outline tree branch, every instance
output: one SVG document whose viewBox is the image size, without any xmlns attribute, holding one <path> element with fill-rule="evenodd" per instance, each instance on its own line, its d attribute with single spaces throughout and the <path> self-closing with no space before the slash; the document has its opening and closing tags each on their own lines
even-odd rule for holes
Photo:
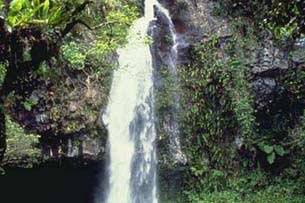
<svg viewBox="0 0 305 203">
<path fill-rule="evenodd" d="M 77 18 L 77 15 L 83 11 L 86 7 L 88 5 L 91 3 L 93 3 L 94 2 L 90 0 L 86 0 L 72 12 L 71 16 L 72 20 L 69 22 L 61 32 L 61 39 L 60 37 L 59 41 L 63 39 L 74 27 L 75 25 L 80 24 L 84 25 L 86 27 L 90 30 L 92 30 L 91 27 L 81 20 Z"/>
<path fill-rule="evenodd" d="M 73 29 L 75 25 L 80 24 L 84 25 L 84 26 L 90 30 L 92 30 L 92 28 L 84 22 L 83 21 L 79 19 L 76 19 L 74 20 L 66 25 L 66 26 L 61 32 L 61 38 L 63 38 Z"/>
</svg>

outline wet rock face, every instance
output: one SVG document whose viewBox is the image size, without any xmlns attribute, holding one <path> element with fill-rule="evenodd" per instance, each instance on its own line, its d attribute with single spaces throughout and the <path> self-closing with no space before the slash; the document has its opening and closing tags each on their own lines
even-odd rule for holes
<svg viewBox="0 0 305 203">
<path fill-rule="evenodd" d="M 63 157 L 98 160 L 104 156 L 107 137 L 107 133 L 104 126 L 102 126 L 100 109 L 107 104 L 105 99 L 107 94 L 105 90 L 105 84 L 98 81 L 91 80 L 88 76 L 80 72 L 73 72 L 67 67 L 60 70 L 55 79 L 43 80 L 40 78 L 35 79 L 33 84 L 29 85 L 30 94 L 26 94 L 17 91 L 8 103 L 6 107 L 9 111 L 13 119 L 19 123 L 29 132 L 41 135 L 40 141 L 41 157 L 48 159 L 58 159 Z"/>
<path fill-rule="evenodd" d="M 152 54 L 154 58 L 155 68 L 159 68 L 163 66 L 167 66 L 169 59 L 170 61 L 171 53 L 171 48 L 174 42 L 171 40 L 173 40 L 171 36 L 169 25 L 169 23 L 164 14 L 157 9 L 156 12 L 157 20 L 151 24 L 153 25 L 150 26 L 151 34 L 153 39 L 153 43 L 151 47 Z"/>
<path fill-rule="evenodd" d="M 106 152 L 105 144 L 103 140 L 99 137 L 93 137 L 89 134 L 84 132 L 79 132 L 77 133 L 58 138 L 54 138 L 54 136 L 46 137 L 47 136 L 41 137 L 40 142 L 42 150 L 42 155 L 45 160 L 52 159 L 52 160 L 65 157 L 68 158 L 75 158 L 87 160 L 99 160 L 103 159 Z"/>
<path fill-rule="evenodd" d="M 284 101 L 286 96 L 284 87 L 278 79 L 285 76 L 289 71 L 294 70 L 300 70 L 304 68 L 304 64 L 305 60 L 303 55 L 305 50 L 304 47 L 300 46 L 296 43 L 292 50 L 287 51 L 282 49 L 275 46 L 273 41 L 267 38 L 260 43 L 262 45 L 255 47 L 253 57 L 249 61 L 248 65 L 250 69 L 251 73 L 253 77 L 251 83 L 255 98 L 255 105 L 258 111 L 262 111 L 269 106 L 269 108 L 274 108 L 279 105 L 278 103 Z"/>
<path fill-rule="evenodd" d="M 288 54 L 276 47 L 275 47 L 273 42 L 271 39 L 267 39 L 262 42 L 262 46 L 257 48 L 255 51 L 255 60 L 253 64 L 249 65 L 252 66 L 251 72 L 255 75 L 260 75 L 265 74 L 265 75 L 273 71 L 273 72 L 276 71 L 287 70 L 289 66 L 288 65 Z"/>
<path fill-rule="evenodd" d="M 295 44 L 294 45 L 294 50 L 291 54 L 291 62 L 293 67 L 297 67 L 300 66 L 304 67 L 305 61 L 305 38 L 300 38 L 302 39 L 297 40 Z"/>
<path fill-rule="evenodd" d="M 201 32 L 195 30 L 195 27 L 188 21 L 192 20 L 188 18 L 190 17 L 189 13 L 190 12 L 189 8 L 184 1 L 168 0 L 162 0 L 158 2 L 160 2 L 165 8 L 169 9 L 170 15 L 172 19 L 179 44 L 177 48 L 178 52 L 177 64 L 183 64 L 187 63 L 188 59 L 188 53 L 189 47 L 191 43 L 196 41 L 196 36 L 201 34 Z M 168 19 L 156 8 L 156 12 L 157 20 L 153 23 L 152 28 L 152 34 L 154 37 L 154 42 L 152 46 L 152 52 L 154 59 L 156 69 L 157 68 L 168 65 L 169 60 L 171 51 L 170 50 L 173 44 L 170 31 Z"/>
<path fill-rule="evenodd" d="M 185 0 L 181 1 L 176 1 L 175 6 L 171 10 L 173 17 L 174 22 L 176 22 L 176 30 L 183 30 L 185 34 L 187 39 L 190 43 L 194 43 L 199 42 L 203 40 L 208 36 L 216 35 L 220 37 L 220 38 L 232 35 L 231 34 L 231 31 L 228 26 L 229 25 L 226 19 L 222 19 L 213 15 L 213 10 L 215 6 L 213 2 L 208 0 L 201 0 L 203 1 L 194 0 L 188 1 Z M 182 24 L 185 28 L 183 29 L 181 28 Z"/>
<path fill-rule="evenodd" d="M 298 40 L 293 47 L 293 51 L 278 47 L 274 42 L 270 34 L 262 32 L 260 40 L 256 46 L 252 48 L 249 58 L 246 59 L 250 74 L 251 74 L 251 86 L 252 86 L 255 98 L 255 105 L 259 110 L 273 103 L 276 97 L 281 97 L 284 90 L 281 85 L 276 82 L 278 77 L 286 74 L 289 69 L 301 69 L 305 67 L 305 59 L 304 55 L 305 46 L 304 39 Z M 222 43 L 226 43 L 226 39 L 229 39 L 232 34 L 229 20 L 214 15 L 213 11 L 215 7 L 215 2 L 208 0 L 188 0 L 162 0 L 163 4 L 169 7 L 177 32 L 184 41 L 186 46 L 182 49 L 179 50 L 181 64 L 188 62 L 188 47 L 207 40 L 214 35 L 218 36 L 221 40 Z"/>
<path fill-rule="evenodd" d="M 259 78 L 253 82 L 252 83 L 252 87 L 254 91 L 255 95 L 255 100 L 256 108 L 258 109 L 262 109 L 266 106 L 274 101 L 275 95 L 277 90 L 277 86 L 276 82 L 274 78 Z"/>
<path fill-rule="evenodd" d="M 161 0 L 160 3 L 162 3 L 165 7 L 169 9 L 172 20 L 173 21 L 179 42 L 178 53 L 178 65 L 188 64 L 189 60 L 189 48 L 197 43 L 204 42 L 209 39 L 210 36 L 216 35 L 220 38 L 226 39 L 227 37 L 231 36 L 231 31 L 229 27 L 228 21 L 226 19 L 222 19 L 213 15 L 214 3 L 208 0 L 204 0 L 200 1 L 196 0 Z"/>
<path fill-rule="evenodd" d="M 245 59 L 247 64 L 249 79 L 253 92 L 255 115 L 256 120 L 260 125 L 260 129 L 265 129 L 269 130 L 274 128 L 275 124 L 279 123 L 279 119 L 283 120 L 283 126 L 286 125 L 286 120 L 298 120 L 305 107 L 304 102 L 296 101 L 292 101 L 291 96 L 289 99 L 289 93 L 281 78 L 283 78 L 293 69 L 301 69 L 305 70 L 305 40 L 301 38 L 294 46 L 292 51 L 284 47 L 279 47 L 269 35 L 265 33 L 260 33 L 259 40 L 253 46 L 251 50 L 244 50 L 249 52 L 249 57 Z M 226 39 L 232 35 L 231 26 L 227 19 L 223 19 L 213 16 L 213 11 L 214 5 L 213 1 L 205 0 L 198 1 L 194 0 L 170 0 L 172 1 L 163 0 L 162 2 L 169 8 L 175 25 L 176 31 L 185 42 L 187 46 L 183 49 L 179 49 L 180 54 L 179 56 L 180 64 L 188 63 L 189 58 L 188 53 L 188 47 L 210 39 L 210 37 L 215 35 L 221 38 L 222 43 L 226 43 Z M 289 123 L 292 127 L 294 124 Z"/>
<path fill-rule="evenodd" d="M 210 1 L 204 1 L 168 0 L 161 0 L 160 3 L 168 9 L 175 29 L 177 44 L 177 51 L 178 53 L 176 62 L 178 70 L 180 65 L 189 64 L 190 54 L 190 47 L 207 39 L 213 34 L 217 33 L 219 37 L 224 39 L 223 42 L 231 34 L 226 21 L 212 16 L 212 10 L 213 6 Z M 165 91 L 168 96 L 171 91 L 177 91 L 177 84 L 174 88 L 170 86 L 173 84 L 171 72 L 168 70 L 172 59 L 172 54 L 173 40 L 168 20 L 165 15 L 156 8 L 156 21 L 152 23 L 150 32 L 153 38 L 153 43 L 151 46 L 154 64 L 154 80 L 157 102 L 163 99 L 162 95 L 162 91 Z M 169 135 L 174 129 L 178 130 L 174 133 L 179 134 L 179 128 L 175 122 L 176 105 L 171 103 L 161 107 L 162 108 L 157 107 L 157 130 L 159 137 L 158 146 L 160 155 L 159 160 L 160 166 L 170 171 L 178 171 L 179 163 L 182 165 L 187 161 L 180 162 L 175 162 L 175 158 L 171 154 L 171 145 Z M 170 100 L 177 102 L 175 96 L 171 96 Z M 172 80 L 171 84 L 167 83 Z M 161 172 L 165 177 L 165 173 Z"/>
</svg>

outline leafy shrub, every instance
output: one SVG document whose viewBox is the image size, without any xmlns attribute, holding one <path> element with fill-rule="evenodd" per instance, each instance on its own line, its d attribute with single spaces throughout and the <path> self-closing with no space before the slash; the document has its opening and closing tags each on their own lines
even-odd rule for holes
<svg viewBox="0 0 305 203">
<path fill-rule="evenodd" d="M 71 42 L 62 46 L 62 51 L 64 59 L 66 59 L 70 64 L 73 69 L 81 70 L 82 69 L 85 67 L 86 53 L 86 48 L 83 46 L 81 46 L 75 42 Z"/>
<path fill-rule="evenodd" d="M 253 143 L 254 131 L 254 120 L 255 122 L 253 102 L 250 85 L 248 81 L 248 76 L 247 67 L 240 53 L 236 53 L 237 47 L 233 47 L 232 44 L 239 44 L 236 41 L 228 42 L 228 52 L 231 51 L 229 60 L 224 60 L 223 54 L 219 48 L 220 39 L 214 37 L 208 42 L 195 47 L 192 53 L 192 64 L 182 69 L 180 74 L 182 78 L 184 91 L 184 105 L 185 113 L 182 121 L 183 125 L 185 141 L 188 146 L 186 150 L 189 154 L 189 159 L 195 168 L 199 169 L 203 167 L 204 162 L 208 167 L 222 171 L 236 170 L 240 166 L 240 162 L 236 160 L 238 156 L 238 146 L 235 139 L 239 139 L 242 145 L 248 145 L 250 149 Z M 208 178 L 206 174 L 202 176 Z M 191 172 L 196 177 L 197 175 Z"/>
<path fill-rule="evenodd" d="M 12 27 L 21 27 L 29 25 L 43 25 L 58 24 L 64 17 L 65 13 L 63 12 L 64 8 L 64 3 L 56 0 L 45 0 L 41 1 L 37 0 L 32 1 L 28 0 L 13 0 L 10 4 L 7 19 L 8 24 Z M 79 0 L 74 3 L 79 3 Z"/>
<path fill-rule="evenodd" d="M 1 85 L 2 84 L 6 74 L 6 69 L 4 64 L 0 64 L 0 87 Z"/>
<path fill-rule="evenodd" d="M 244 23 L 241 17 L 233 22 L 234 28 L 234 34 L 228 39 L 222 39 L 212 36 L 205 42 L 192 47 L 190 64 L 181 68 L 179 73 L 181 78 L 183 91 L 183 107 L 185 111 L 182 118 L 185 150 L 188 156 L 189 167 L 186 171 L 185 186 L 190 202 L 302 202 L 304 191 L 304 156 L 304 114 L 305 100 L 304 69 L 292 69 L 275 76 L 278 87 L 274 101 L 270 101 L 263 110 L 256 108 L 252 94 L 250 68 L 251 51 L 255 48 L 257 38 L 255 29 Z M 276 181 L 276 176 L 282 177 Z M 255 168 L 258 172 L 252 173 Z"/>
<path fill-rule="evenodd" d="M 298 0 L 287 1 L 283 0 L 276 0 L 272 1 L 268 0 L 255 0 L 251 1 L 245 0 L 222 0 L 218 1 L 223 12 L 217 12 L 220 13 L 226 13 L 226 14 L 234 17 L 239 16 L 244 16 L 252 18 L 258 26 L 268 28 L 274 35 L 278 39 L 284 39 L 295 38 L 299 37 L 305 33 L 305 27 L 304 20 L 305 14 L 304 10 L 305 6 L 305 2 Z"/>
<path fill-rule="evenodd" d="M 98 37 L 94 46 L 90 52 L 101 55 L 104 55 L 110 52 L 114 52 L 117 48 L 125 44 L 128 31 L 129 27 L 132 25 L 133 21 L 139 17 L 139 10 L 135 5 L 131 4 L 125 3 L 119 1 L 113 4 L 113 8 L 106 14 L 106 18 L 104 20 L 103 26 L 97 31 Z"/>
<path fill-rule="evenodd" d="M 303 184 L 298 181 L 294 181 L 287 179 L 271 179 L 261 172 L 257 171 L 249 174 L 245 174 L 238 177 L 225 179 L 226 183 L 222 190 L 216 191 L 211 191 L 207 189 L 203 189 L 201 192 L 197 192 L 191 191 L 185 193 L 187 197 L 187 202 L 209 203 L 211 202 L 220 203 L 218 202 L 229 203 L 240 203 L 244 202 L 249 203 L 282 202 L 283 203 L 290 202 L 299 203 L 304 202 L 304 194 L 298 188 Z"/>
<path fill-rule="evenodd" d="M 39 148 L 38 147 L 39 141 L 39 137 L 38 135 L 30 134 L 26 133 L 22 127 L 16 123 L 8 116 L 6 116 L 7 138 L 7 150 L 5 155 L 4 162 L 9 163 L 12 165 L 17 164 L 23 165 L 22 160 L 24 160 L 28 159 L 28 161 L 26 161 L 26 165 L 23 166 L 25 167 L 32 167 L 32 164 L 36 163 L 39 161 L 41 153 Z"/>
</svg>

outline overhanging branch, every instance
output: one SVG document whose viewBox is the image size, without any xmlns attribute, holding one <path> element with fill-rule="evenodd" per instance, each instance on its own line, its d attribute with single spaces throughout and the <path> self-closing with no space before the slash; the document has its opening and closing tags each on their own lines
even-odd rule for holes
<svg viewBox="0 0 305 203">
<path fill-rule="evenodd" d="M 71 17 L 72 18 L 71 22 L 67 24 L 63 30 L 61 32 L 61 38 L 63 38 L 73 29 L 75 25 L 80 24 L 84 25 L 86 27 L 91 30 L 92 30 L 90 26 L 85 23 L 85 22 L 77 18 L 77 15 L 83 11 L 86 7 L 88 5 L 91 3 L 93 3 L 94 2 L 90 0 L 86 0 L 88 1 L 85 1 L 72 12 Z"/>
</svg>

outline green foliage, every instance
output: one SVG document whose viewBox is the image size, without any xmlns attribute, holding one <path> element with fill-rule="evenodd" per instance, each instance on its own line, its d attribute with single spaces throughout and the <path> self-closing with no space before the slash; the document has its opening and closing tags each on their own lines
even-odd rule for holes
<svg viewBox="0 0 305 203">
<path fill-rule="evenodd" d="M 102 24 L 101 29 L 98 30 L 98 38 L 94 47 L 89 51 L 96 54 L 103 55 L 110 53 L 108 52 L 113 52 L 119 47 L 123 45 L 126 41 L 126 35 L 127 37 L 129 27 L 132 25 L 133 21 L 139 17 L 139 13 L 138 9 L 135 5 L 121 2 L 119 1 L 113 1 L 111 4 L 113 8 L 109 10 Z"/>
<path fill-rule="evenodd" d="M 9 163 L 12 165 L 17 164 L 23 160 L 30 159 L 30 161 L 27 161 L 26 165 L 23 167 L 31 167 L 32 165 L 33 164 L 38 162 L 41 154 L 39 148 L 37 147 L 39 143 L 39 137 L 38 135 L 30 134 L 26 133 L 22 127 L 16 123 L 8 116 L 6 116 L 7 139 L 7 150 L 5 155 L 4 162 L 8 164 Z M 20 166 L 22 166 L 22 163 L 20 163 Z"/>
<path fill-rule="evenodd" d="M 72 42 L 65 44 L 62 47 L 62 51 L 64 59 L 68 61 L 73 69 L 81 70 L 82 69 L 85 67 L 86 53 L 86 47 L 82 46 L 79 42 L 78 45 L 76 42 L 72 41 Z"/>
<path fill-rule="evenodd" d="M 3 82 L 6 74 L 7 69 L 6 71 L 6 69 L 5 64 L 1 64 L 0 62 L 0 87 Z"/>
<path fill-rule="evenodd" d="M 279 82 L 281 82 L 287 90 L 289 92 L 289 96 L 293 97 L 299 101 L 303 99 L 301 98 L 305 98 L 305 91 L 304 87 L 305 87 L 304 83 L 305 77 L 305 71 L 300 69 L 296 69 L 298 70 L 289 70 L 288 74 L 285 75 L 280 78 L 279 77 Z"/>
<path fill-rule="evenodd" d="M 95 26 L 93 26 L 94 30 L 91 34 L 94 34 L 95 39 L 88 41 L 90 42 L 83 43 L 79 40 L 71 39 L 62 46 L 62 50 L 63 58 L 68 61 L 72 69 L 80 70 L 84 69 L 86 65 L 97 65 L 95 64 L 89 64 L 92 62 L 99 62 L 99 67 L 95 71 L 100 73 L 100 69 L 105 67 L 103 66 L 109 67 L 108 58 L 121 46 L 125 44 L 129 28 L 132 24 L 134 20 L 138 18 L 139 14 L 139 11 L 135 4 L 128 1 L 124 2 L 120 1 L 106 1 L 101 4 L 99 8 L 104 12 L 102 18 L 101 15 L 95 16 L 99 20 L 93 19 L 91 20 Z"/>
<path fill-rule="evenodd" d="M 250 68 L 251 53 L 257 44 L 256 31 L 243 18 L 233 21 L 233 35 L 228 39 L 223 40 L 216 37 L 211 37 L 205 43 L 195 45 L 191 52 L 192 59 L 190 64 L 181 68 L 179 73 L 181 78 L 183 91 L 183 115 L 182 120 L 185 151 L 187 153 L 189 167 L 186 171 L 185 187 L 187 190 L 186 194 L 190 202 L 303 202 L 304 186 L 304 180 L 305 132 L 304 124 L 305 74 L 304 69 L 292 69 L 282 74 L 275 76 L 277 84 L 281 87 L 278 91 L 275 99 L 265 106 L 263 110 L 256 108 L 252 94 Z M 275 178 L 274 171 L 281 172 L 279 180 Z M 257 169 L 258 173 L 248 173 L 250 169 Z M 270 174 L 265 174 L 261 171 L 273 172 Z M 298 57 L 294 53 L 292 57 Z"/>
<path fill-rule="evenodd" d="M 42 63 L 39 68 L 35 71 L 35 74 L 39 77 L 45 80 L 56 79 L 58 78 L 58 74 L 55 69 L 49 67 L 46 63 Z"/>
<path fill-rule="evenodd" d="M 243 56 L 239 54 L 239 58 L 233 58 L 237 56 L 231 58 L 228 62 L 228 67 L 230 68 L 234 78 L 233 78 L 232 82 L 233 82 L 232 86 L 227 86 L 229 92 L 232 99 L 233 109 L 235 113 L 240 128 L 239 133 L 241 137 L 242 137 L 244 141 L 249 142 L 253 136 L 254 124 L 255 119 L 254 115 L 253 100 L 251 93 L 251 89 L 248 80 L 248 75 L 247 68 L 245 62 L 242 62 Z M 243 53 L 238 53 L 241 54 Z M 245 143 L 248 144 L 250 143 Z"/>
<path fill-rule="evenodd" d="M 36 0 L 32 1 L 28 0 L 13 0 L 10 4 L 7 19 L 8 24 L 12 27 L 21 27 L 29 25 L 37 25 L 58 24 L 62 20 L 64 12 L 63 11 L 64 5 L 62 1 L 54 0 L 42 0 L 44 1 Z"/>
<path fill-rule="evenodd" d="M 304 201 L 304 196 L 289 196 L 288 197 L 286 193 L 281 193 L 275 190 L 270 190 L 272 191 L 261 191 L 251 195 L 250 197 L 246 198 L 244 198 L 239 194 L 233 191 L 216 192 L 212 193 L 202 193 L 199 197 L 197 196 L 192 197 L 190 201 L 188 202 L 209 203 L 271 203 L 275 202 L 282 203 L 303 203 Z"/>
<path fill-rule="evenodd" d="M 188 202 L 209 203 L 213 202 L 217 203 L 221 202 L 226 203 L 249 203 L 282 202 L 282 203 L 291 202 L 299 203 L 304 202 L 304 194 L 299 189 L 302 184 L 302 182 L 285 179 L 268 179 L 266 174 L 259 172 L 255 172 L 238 177 L 231 177 L 224 180 L 226 183 L 220 191 L 214 191 L 209 189 L 205 189 L 200 192 L 189 191 L 185 193 L 187 197 Z M 213 179 L 210 183 L 211 184 L 215 183 L 216 180 Z M 205 183 L 209 185 L 209 182 Z"/>
<path fill-rule="evenodd" d="M 162 88 L 160 88 L 157 90 L 157 94 L 156 108 L 158 112 L 163 112 L 167 110 L 176 105 L 176 101 L 174 100 L 172 96 L 176 93 L 178 92 L 178 88 L 176 84 L 175 83 L 175 76 L 173 76 L 170 70 L 169 70 L 165 67 L 161 67 L 160 73 L 159 73 L 161 78 L 163 79 L 162 82 Z"/>
<path fill-rule="evenodd" d="M 289 1 L 281 0 L 255 0 L 251 1 L 245 0 L 222 0 L 217 2 L 219 2 L 221 6 L 222 12 L 216 12 L 222 14 L 223 14 L 225 9 L 227 15 L 228 14 L 234 17 L 239 16 L 244 16 L 249 17 L 253 19 L 257 25 L 262 26 L 271 30 L 276 38 L 281 40 L 286 39 L 299 37 L 303 34 L 305 34 L 305 28 L 304 19 L 305 15 L 304 10 L 305 6 L 305 2 L 300 0 L 293 0 Z"/>
<path fill-rule="evenodd" d="M 186 186 L 189 192 L 190 202 L 259 202 L 258 198 L 270 198 L 270 193 L 264 191 L 269 183 L 265 175 L 261 178 L 254 177 L 253 180 L 237 178 L 242 184 L 232 182 L 232 174 L 238 174 L 254 166 L 259 167 L 260 163 L 265 161 L 269 167 L 276 166 L 283 161 L 287 163 L 291 161 L 287 172 L 296 175 L 287 177 L 298 177 L 296 174 L 301 173 L 303 166 L 301 161 L 304 156 L 304 137 L 303 118 L 296 131 L 295 124 L 291 124 L 292 112 L 299 112 L 305 96 L 304 75 L 302 70 L 294 70 L 278 79 L 278 83 L 284 84 L 288 100 L 289 108 L 279 112 L 272 110 L 264 110 L 267 116 L 262 117 L 263 121 L 272 120 L 272 128 L 265 128 L 260 125 L 261 120 L 257 116 L 250 84 L 250 72 L 248 68 L 248 57 L 255 40 L 254 33 L 250 28 L 242 32 L 243 38 L 238 33 L 245 27 L 240 23 L 235 23 L 235 34 L 224 44 L 220 45 L 221 41 L 218 37 L 212 37 L 206 42 L 195 46 L 191 53 L 192 59 L 190 65 L 181 68 L 179 74 L 181 78 L 183 91 L 183 111 L 182 123 L 185 151 L 188 157 L 189 168 L 186 172 Z M 258 185 L 262 185 L 261 191 L 255 190 L 255 194 L 245 198 L 244 194 L 251 194 Z M 274 199 L 283 202 L 287 200 L 285 195 L 280 194 Z M 241 186 L 248 183 L 252 182 L 248 189 Z M 259 158 L 254 156 L 259 152 L 264 156 Z M 242 157 L 245 153 L 249 157 Z M 279 117 L 283 119 L 279 123 Z M 288 162 L 287 156 L 291 157 Z M 202 191 L 202 196 L 198 195 Z"/>
<path fill-rule="evenodd" d="M 289 23 L 286 25 L 282 26 L 282 27 L 277 25 L 277 24 L 273 22 L 269 22 L 267 25 L 268 28 L 273 31 L 275 38 L 280 39 L 286 39 L 294 35 L 296 30 L 298 29 L 298 27 L 297 23 Z"/>
<path fill-rule="evenodd" d="M 29 95 L 34 91 L 39 93 L 39 100 L 45 104 L 42 110 L 51 124 L 49 130 L 55 134 L 75 133 L 84 129 L 92 136 L 101 136 L 101 128 L 97 123 L 101 108 L 107 104 L 111 78 L 111 71 L 115 61 L 115 52 L 117 48 L 124 45 L 129 28 L 139 15 L 139 11 L 134 1 L 123 1 L 117 0 L 95 1 L 79 13 L 71 13 L 85 1 L 57 0 L 14 0 L 0 13 L 5 18 L 8 34 L 17 32 L 21 47 L 24 52 L 19 64 L 29 64 L 27 60 L 31 61 L 29 53 L 41 50 L 43 57 L 38 54 L 37 58 L 42 57 L 40 67 L 35 72 L 30 70 L 31 66 L 25 68 L 17 66 L 22 72 L 26 71 L 27 80 L 22 81 L 25 88 L 17 86 L 18 82 L 12 81 L 17 87 L 15 89 L 25 89 L 24 94 Z M 38 136 L 26 134 L 21 127 L 14 123 L 9 119 L 7 123 L 8 139 L 8 148 L 6 156 L 6 163 L 23 162 L 34 163 L 40 156 L 35 147 L 38 143 Z M 23 95 L 16 95 L 18 102 L 23 101 L 20 105 L 30 112 L 38 103 L 35 97 L 25 99 Z M 64 40 L 59 32 L 68 27 L 78 20 L 82 20 L 66 36 Z M 5 74 L 5 68 L 0 65 L 0 80 Z M 85 23 L 90 25 L 91 29 L 84 32 Z M 46 49 L 51 52 L 44 56 Z M 61 48 L 60 56 L 56 53 Z M 53 58 L 53 50 L 56 57 Z M 5 103 L 9 103 L 8 98 Z M 2 9 L 2 0 L 0 5 Z M 97 16 L 98 18 L 90 19 Z"/>
<path fill-rule="evenodd" d="M 238 40 L 238 38 L 233 38 L 225 47 L 225 51 L 230 54 L 230 59 L 224 60 L 224 53 L 219 48 L 220 40 L 216 37 L 212 37 L 209 41 L 194 48 L 192 55 L 193 57 L 191 66 L 182 68 L 180 74 L 182 81 L 186 81 L 183 85 L 184 91 L 184 104 L 183 109 L 185 109 L 183 120 L 182 122 L 186 140 L 188 146 L 186 150 L 192 166 L 190 173 L 197 181 L 204 178 L 209 178 L 211 169 L 218 171 L 226 171 L 236 170 L 240 163 L 234 160 L 238 158 L 237 147 L 235 142 L 238 137 L 242 145 L 251 148 L 253 142 L 255 121 L 253 103 L 246 64 L 242 54 L 237 51 L 243 42 Z M 203 183 L 198 184 L 205 187 Z"/>
<path fill-rule="evenodd" d="M 0 0 L 0 10 L 4 8 L 5 5 L 4 4 L 3 0 Z"/>
<path fill-rule="evenodd" d="M 260 158 L 258 161 L 264 165 L 267 163 L 271 166 L 275 167 L 280 164 L 289 167 L 298 168 L 293 164 L 304 157 L 304 153 L 302 149 L 304 137 L 303 136 L 303 116 L 305 92 L 304 91 L 304 71 L 300 69 L 296 70 L 291 69 L 285 74 L 279 75 L 277 79 L 277 84 L 280 84 L 282 88 L 277 94 L 277 96 L 275 100 L 271 102 L 263 109 L 256 111 L 256 120 L 257 124 L 255 133 L 256 135 L 252 141 L 253 147 L 255 147 L 256 151 L 261 152 L 265 157 L 265 159 Z M 300 172 L 301 168 L 299 165 L 298 169 Z"/>
<path fill-rule="evenodd" d="M 299 171 L 303 170 L 301 166 L 296 167 L 295 164 L 300 162 L 298 161 L 303 158 L 305 154 L 303 150 L 305 137 L 304 136 L 304 111 L 305 87 L 304 83 L 305 79 L 305 71 L 301 69 L 295 69 L 297 70 L 290 69 L 287 73 L 282 75 L 277 78 L 277 83 L 282 85 L 283 89 L 280 93 L 282 98 L 272 104 L 268 105 L 267 109 L 263 110 L 261 121 L 260 120 L 261 125 L 259 129 L 259 134 L 265 135 L 264 136 L 256 140 L 257 146 L 266 156 L 266 160 L 271 164 L 281 160 L 286 157 L 286 162 L 289 167 L 298 168 Z M 263 128 L 265 120 L 269 122 L 268 126 Z"/>
<path fill-rule="evenodd" d="M 305 181 L 304 176 L 305 178 L 305 164 L 304 160 L 305 152 L 305 112 L 304 112 L 302 117 L 301 117 L 299 122 L 296 126 L 295 128 L 289 129 L 288 134 L 288 138 L 286 142 L 284 143 L 286 148 L 290 149 L 289 150 L 290 163 L 289 168 L 285 169 L 284 174 L 288 177 L 298 178 L 299 180 L 304 182 Z"/>
<path fill-rule="evenodd" d="M 191 138 L 187 141 L 191 141 L 190 146 L 196 144 L 190 149 L 195 150 L 188 157 L 198 158 L 198 154 L 202 149 L 200 148 L 205 148 L 213 153 L 212 157 L 216 159 L 223 154 L 231 154 L 226 151 L 227 148 L 219 149 L 217 141 L 223 134 L 223 129 L 219 126 L 230 126 L 223 123 L 231 123 L 235 121 L 231 117 L 229 121 L 228 115 L 231 113 L 227 111 L 232 102 L 225 100 L 230 96 L 224 92 L 224 85 L 228 80 L 228 76 L 223 67 L 222 61 L 218 58 L 216 44 L 217 46 L 217 38 L 213 39 L 207 44 L 196 47 L 193 54 L 194 55 L 193 64 L 180 70 L 181 79 L 185 82 L 184 98 L 185 102 L 184 106 L 185 112 L 183 124 L 183 128 L 187 136 L 184 136 Z M 218 162 L 220 164 L 224 164 L 219 162 Z"/>
<path fill-rule="evenodd" d="M 279 0 L 274 0 L 270 6 L 269 14 L 267 20 L 269 28 L 274 32 L 276 37 L 280 39 L 285 38 L 293 37 L 297 37 L 305 33 L 305 27 L 304 20 L 305 14 L 304 10 L 305 6 L 305 2 L 304 1 L 296 0 L 287 1 Z"/>
<path fill-rule="evenodd" d="M 65 59 L 70 63 L 72 68 L 80 70 L 84 68 L 85 62 L 88 58 L 106 58 L 126 42 L 126 38 L 129 28 L 133 22 L 139 15 L 139 11 L 137 3 L 133 1 L 126 1 L 109 0 L 101 2 L 94 2 L 94 6 L 90 6 L 85 12 L 73 16 L 75 18 L 79 17 L 84 22 L 92 27 L 92 31 L 90 34 L 95 36 L 94 39 L 87 39 L 86 43 L 79 43 L 79 41 L 69 40 L 62 48 L 62 52 Z M 17 27 L 33 27 L 46 28 L 46 35 L 48 32 L 53 33 L 55 27 L 57 28 L 61 28 L 71 21 L 72 16 L 72 11 L 86 1 L 82 0 L 72 1 L 66 0 L 62 1 L 56 0 L 36 0 L 32 1 L 28 0 L 14 0 L 10 2 L 5 19 L 10 29 Z"/>
<path fill-rule="evenodd" d="M 267 154 L 267 160 L 269 164 L 273 164 L 275 162 L 276 156 L 280 156 L 281 157 L 288 153 L 287 152 L 284 148 L 283 146 L 279 145 L 269 145 L 262 142 L 261 141 L 258 145 L 259 149 L 265 153 Z"/>
<path fill-rule="evenodd" d="M 31 111 L 34 106 L 38 104 L 38 98 L 34 97 L 29 97 L 31 98 L 25 99 L 27 100 L 23 102 L 23 104 L 24 108 L 28 111 Z"/>
</svg>

